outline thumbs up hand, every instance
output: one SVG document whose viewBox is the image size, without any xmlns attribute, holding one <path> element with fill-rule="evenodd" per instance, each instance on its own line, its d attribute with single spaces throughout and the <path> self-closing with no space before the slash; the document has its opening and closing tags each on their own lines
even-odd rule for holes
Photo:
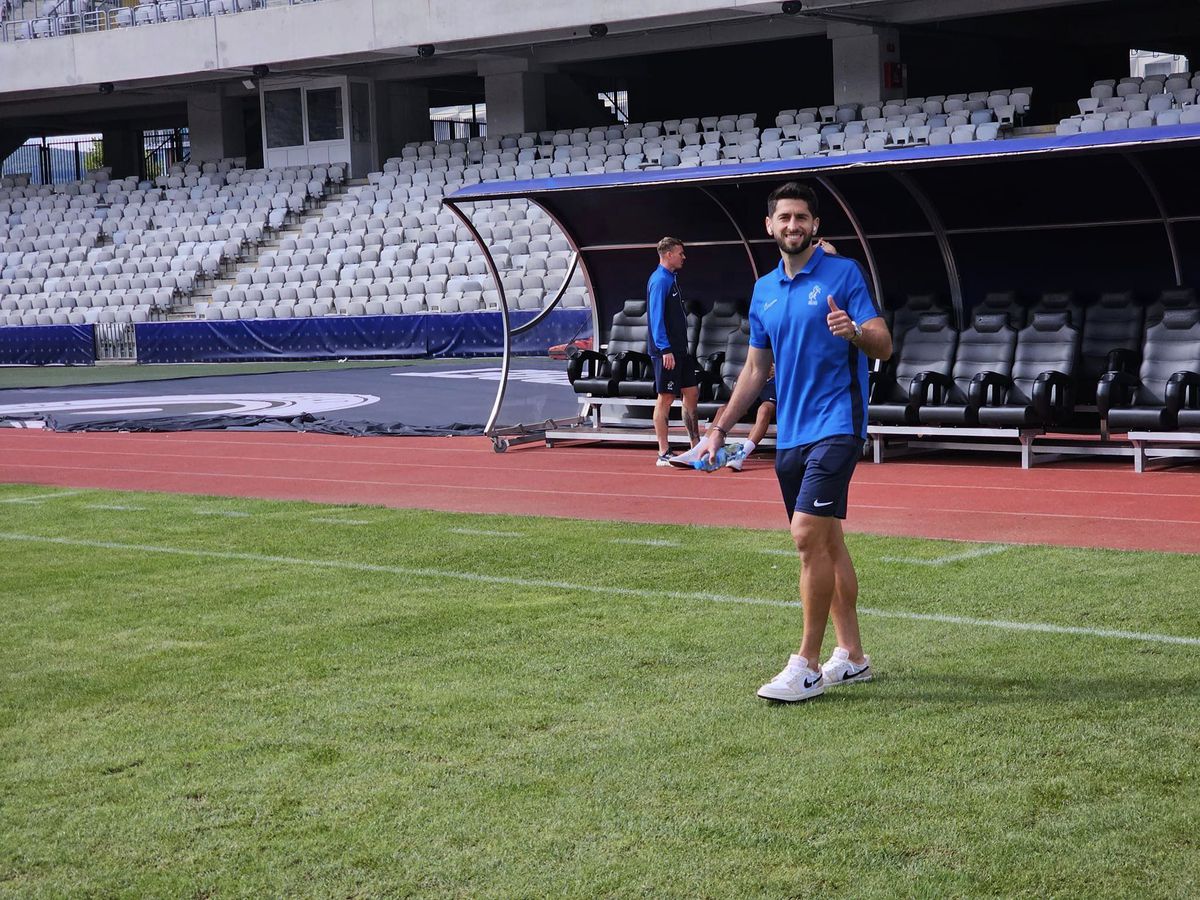
<svg viewBox="0 0 1200 900">
<path fill-rule="evenodd" d="M 854 336 L 856 331 L 854 323 L 848 313 L 838 307 L 834 297 L 830 295 L 826 298 L 830 311 L 827 317 L 827 324 L 831 333 L 836 336 L 850 341 Z"/>
</svg>

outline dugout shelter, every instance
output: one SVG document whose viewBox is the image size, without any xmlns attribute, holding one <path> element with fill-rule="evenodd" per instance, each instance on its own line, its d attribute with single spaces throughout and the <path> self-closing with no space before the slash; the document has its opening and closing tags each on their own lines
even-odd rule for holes
<svg viewBox="0 0 1200 900">
<path fill-rule="evenodd" d="M 1166 287 L 1200 284 L 1200 187 L 1194 177 L 1200 128 L 1181 126 L 1104 133 L 1017 138 L 998 143 L 915 147 L 839 156 L 480 184 L 457 191 L 445 204 L 468 222 L 464 204 L 522 197 L 545 209 L 568 237 L 593 300 L 593 332 L 602 346 L 615 313 L 630 299 L 644 298 L 646 280 L 655 263 L 654 243 L 666 233 L 684 239 L 690 254 L 679 281 L 686 300 L 706 310 L 719 300 L 748 301 L 753 281 L 778 264 L 778 250 L 764 230 L 765 196 L 780 182 L 797 178 L 814 182 L 821 197 L 821 233 L 861 264 L 881 308 L 896 308 L 910 294 L 932 294 L 944 299 L 959 327 L 986 293 L 1003 289 L 1028 297 L 1044 292 L 1070 290 L 1084 296 L 1127 289 L 1147 298 Z M 500 450 L 514 439 L 576 437 L 629 439 L 629 429 L 605 429 L 576 421 L 500 435 L 494 429 L 508 379 L 501 377 L 488 429 Z M 505 316 L 504 373 L 508 370 L 512 329 Z"/>
</svg>

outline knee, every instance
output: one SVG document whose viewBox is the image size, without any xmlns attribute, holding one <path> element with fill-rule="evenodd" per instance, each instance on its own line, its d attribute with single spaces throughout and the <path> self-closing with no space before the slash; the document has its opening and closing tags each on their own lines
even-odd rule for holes
<svg viewBox="0 0 1200 900">
<path fill-rule="evenodd" d="M 807 521 L 805 517 L 797 516 L 791 526 L 791 534 L 797 550 L 802 559 L 816 559 L 827 558 L 832 559 L 836 554 L 836 542 L 830 533 L 830 529 L 825 527 L 825 520 L 819 519 L 815 523 Z"/>
</svg>

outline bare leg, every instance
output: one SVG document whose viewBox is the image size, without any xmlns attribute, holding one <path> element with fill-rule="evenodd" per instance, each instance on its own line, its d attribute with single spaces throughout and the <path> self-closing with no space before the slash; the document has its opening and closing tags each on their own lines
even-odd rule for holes
<svg viewBox="0 0 1200 900">
<path fill-rule="evenodd" d="M 699 441 L 699 432 L 697 415 L 698 387 L 684 387 L 682 391 L 682 418 L 689 437 L 690 443 L 693 448 Z"/>
<path fill-rule="evenodd" d="M 861 664 L 864 660 L 856 608 L 858 583 L 853 563 L 845 544 L 841 521 L 835 518 L 836 529 L 834 555 L 835 579 L 835 590 L 831 606 L 831 613 L 838 645 L 848 651 L 852 663 Z"/>
<path fill-rule="evenodd" d="M 838 523 L 837 518 L 814 516 L 799 512 L 792 515 L 791 532 L 801 559 L 800 596 L 802 602 L 804 629 L 799 653 L 808 663 L 811 668 L 819 668 L 821 646 L 835 592 L 836 580 L 835 552 Z"/>
<path fill-rule="evenodd" d="M 654 429 L 660 455 L 669 452 L 668 427 L 668 420 L 670 408 L 674 400 L 674 394 L 657 394 L 653 417 Z"/>
<path fill-rule="evenodd" d="M 770 425 L 775 413 L 775 404 L 765 402 L 760 404 L 756 414 L 756 419 L 748 438 L 752 442 L 756 445 L 759 444 L 765 435 Z"/>
</svg>

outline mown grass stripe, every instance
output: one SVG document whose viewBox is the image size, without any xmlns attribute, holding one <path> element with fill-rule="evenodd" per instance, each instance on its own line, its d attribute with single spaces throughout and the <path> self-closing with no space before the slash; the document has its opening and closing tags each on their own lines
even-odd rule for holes
<svg viewBox="0 0 1200 900">
<path fill-rule="evenodd" d="M 881 561 L 886 562 L 912 565 L 937 567 L 954 562 L 984 557 L 998 554 L 1012 549 L 1012 545 L 990 545 L 972 550 L 930 559 L 909 558 L 901 557 L 881 557 Z"/>
<path fill-rule="evenodd" d="M 74 496 L 84 493 L 84 491 L 66 491 L 46 494 L 31 495 L 22 497 L 0 499 L 0 503 L 25 504 L 39 504 L 51 499 Z"/>
<path fill-rule="evenodd" d="M 374 564 L 350 561 L 281 556 L 233 551 L 222 551 L 136 544 L 0 532 L 0 540 L 135 552 L 299 566 L 401 575 L 405 577 L 456 580 L 469 582 L 643 599 L 665 599 L 779 607 L 801 607 L 801 602 L 697 592 L 653 590 L 606 585 L 593 585 L 565 581 L 484 574 L 427 568 Z M 859 607 L 860 615 L 1027 632 L 1059 634 L 1193 646 L 1200 646 L 1200 638 L 1120 630 L 1099 629 L 1034 622 L 1021 622 Z"/>
<path fill-rule="evenodd" d="M 523 538 L 527 535 L 521 532 L 506 531 L 463 527 L 455 527 L 447 529 L 449 533 L 471 536 L 498 537 L 505 538 Z"/>
</svg>

